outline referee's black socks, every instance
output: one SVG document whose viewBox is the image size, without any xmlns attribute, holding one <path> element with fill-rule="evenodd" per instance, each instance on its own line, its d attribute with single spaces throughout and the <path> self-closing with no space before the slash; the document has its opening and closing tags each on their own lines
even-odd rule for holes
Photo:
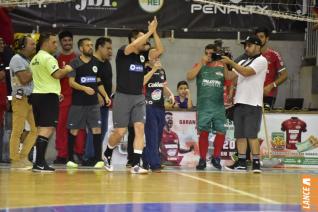
<svg viewBox="0 0 318 212">
<path fill-rule="evenodd" d="M 94 151 L 95 157 L 93 158 L 97 161 L 102 161 L 101 156 L 102 149 L 102 145 L 101 134 L 93 134 L 93 139 Z"/>
<path fill-rule="evenodd" d="M 45 164 L 45 155 L 48 144 L 48 141 L 49 139 L 43 136 L 41 136 L 39 135 L 36 140 L 36 164 L 42 166 Z"/>
</svg>

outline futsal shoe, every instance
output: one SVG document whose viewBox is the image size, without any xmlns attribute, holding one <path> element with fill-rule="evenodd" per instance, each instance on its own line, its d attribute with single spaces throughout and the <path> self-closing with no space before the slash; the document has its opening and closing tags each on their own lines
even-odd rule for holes
<svg viewBox="0 0 318 212">
<path fill-rule="evenodd" d="M 55 169 L 51 167 L 45 162 L 44 164 L 34 164 L 32 170 L 34 172 L 49 173 L 51 173 L 55 172 Z"/>
<path fill-rule="evenodd" d="M 103 161 L 98 161 L 94 166 L 94 168 L 100 169 L 104 167 L 104 165 L 105 165 Z"/>
<path fill-rule="evenodd" d="M 21 161 L 24 165 L 27 170 L 31 170 L 33 166 L 33 162 L 32 164 L 28 159 L 29 158 L 23 158 L 25 159 L 21 159 Z"/>
<path fill-rule="evenodd" d="M 131 174 L 145 174 L 149 173 L 148 170 L 144 169 L 138 165 L 136 165 L 130 169 Z"/>
<path fill-rule="evenodd" d="M 258 160 L 254 160 L 252 165 L 252 169 L 253 173 L 261 173 L 262 172 L 260 166 L 260 161 Z"/>
<path fill-rule="evenodd" d="M 111 157 L 106 157 L 104 156 L 103 160 L 104 158 L 104 167 L 107 171 L 112 172 L 113 171 L 113 167 L 111 163 Z"/>
<path fill-rule="evenodd" d="M 216 169 L 221 170 L 222 170 L 221 159 L 220 158 L 216 158 L 212 157 L 211 162 L 211 163 Z"/>
<path fill-rule="evenodd" d="M 241 160 L 236 161 L 232 166 L 225 166 L 225 169 L 231 171 L 246 172 L 247 170 L 247 164 L 245 159 L 245 161 Z"/>
<path fill-rule="evenodd" d="M 197 170 L 204 170 L 206 167 L 206 160 L 200 158 L 198 165 L 196 167 Z"/>
<path fill-rule="evenodd" d="M 29 170 L 30 168 L 26 166 L 22 160 L 12 160 L 11 163 L 11 169 L 24 170 Z"/>
<path fill-rule="evenodd" d="M 78 168 L 78 164 L 72 161 L 68 161 L 66 164 L 66 167 L 69 168 L 73 168 L 74 169 Z"/>
</svg>

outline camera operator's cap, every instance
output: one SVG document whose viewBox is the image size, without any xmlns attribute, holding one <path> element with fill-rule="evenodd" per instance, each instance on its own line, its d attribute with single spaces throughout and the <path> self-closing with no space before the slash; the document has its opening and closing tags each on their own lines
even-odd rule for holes
<svg viewBox="0 0 318 212">
<path fill-rule="evenodd" d="M 245 40 L 246 41 L 241 42 L 241 44 L 245 44 L 248 43 L 257 45 L 261 46 L 261 41 L 258 37 L 254 35 L 252 35 L 248 36 Z"/>
</svg>

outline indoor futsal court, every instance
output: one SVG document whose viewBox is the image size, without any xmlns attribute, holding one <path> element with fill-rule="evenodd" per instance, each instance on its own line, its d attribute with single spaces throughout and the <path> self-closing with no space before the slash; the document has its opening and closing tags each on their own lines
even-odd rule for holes
<svg viewBox="0 0 318 212">
<path fill-rule="evenodd" d="M 107 173 L 103 170 L 90 170 L 80 169 L 76 171 L 69 171 L 61 168 L 54 174 L 35 174 L 31 172 L 11 171 L 5 167 L 1 167 L 1 211 L 174 211 L 283 211 L 301 211 L 300 201 L 303 175 L 317 176 L 317 171 L 311 170 L 266 170 L 260 175 L 242 173 L 220 172 L 211 170 L 200 172 L 187 169 L 182 170 L 174 168 L 158 173 L 154 173 L 147 175 L 132 175 L 123 168 L 118 167 L 122 171 Z"/>
<path fill-rule="evenodd" d="M 299 211 L 318 212 L 318 0 L 55 0 L 0 0 L 0 212 L 172 212 L 253 211 L 288 212 Z"/>
</svg>

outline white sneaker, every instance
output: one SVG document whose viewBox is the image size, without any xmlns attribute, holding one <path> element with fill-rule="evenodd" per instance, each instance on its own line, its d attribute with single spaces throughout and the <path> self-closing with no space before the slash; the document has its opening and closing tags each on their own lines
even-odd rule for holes
<svg viewBox="0 0 318 212">
<path fill-rule="evenodd" d="M 130 169 L 130 172 L 133 174 L 145 174 L 149 173 L 148 170 L 144 169 L 141 167 L 137 165 L 136 165 Z"/>
<path fill-rule="evenodd" d="M 111 158 L 107 158 L 106 157 L 102 158 L 104 159 L 104 167 L 107 171 L 112 172 L 113 171 L 113 167 L 111 163 Z"/>
<path fill-rule="evenodd" d="M 78 164 L 74 162 L 70 161 L 68 161 L 66 165 L 67 168 L 78 168 Z"/>
</svg>

